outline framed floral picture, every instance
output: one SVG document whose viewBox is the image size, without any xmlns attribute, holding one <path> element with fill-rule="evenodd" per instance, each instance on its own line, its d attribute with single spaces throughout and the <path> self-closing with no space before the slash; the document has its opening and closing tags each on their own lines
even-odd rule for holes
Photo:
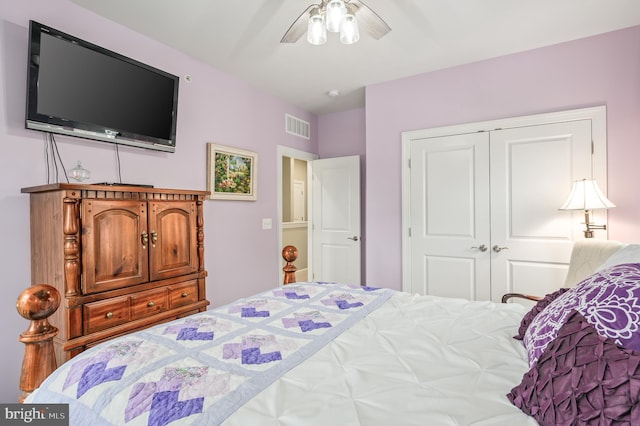
<svg viewBox="0 0 640 426">
<path fill-rule="evenodd" d="M 238 200 L 257 200 L 257 163 L 258 157 L 256 152 L 231 147 L 208 142 L 207 147 L 207 190 L 211 193 L 209 199 Z"/>
</svg>

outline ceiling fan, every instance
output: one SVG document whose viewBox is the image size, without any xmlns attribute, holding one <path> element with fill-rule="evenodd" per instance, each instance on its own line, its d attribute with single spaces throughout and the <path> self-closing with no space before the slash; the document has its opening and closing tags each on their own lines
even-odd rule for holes
<svg viewBox="0 0 640 426">
<path fill-rule="evenodd" d="M 339 32 L 341 43 L 350 44 L 357 42 L 359 38 L 359 28 L 361 28 L 375 39 L 379 39 L 392 30 L 384 20 L 361 0 L 322 0 L 319 4 L 309 5 L 292 24 L 281 39 L 281 43 L 295 43 L 307 32 L 307 42 L 317 45 L 323 44 L 327 41 L 326 32 Z"/>
</svg>

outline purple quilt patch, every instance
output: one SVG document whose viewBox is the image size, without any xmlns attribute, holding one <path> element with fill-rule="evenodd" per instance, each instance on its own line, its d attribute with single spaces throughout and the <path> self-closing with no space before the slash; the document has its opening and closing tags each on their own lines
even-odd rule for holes
<svg viewBox="0 0 640 426">
<path fill-rule="evenodd" d="M 308 299 L 311 297 L 307 294 L 300 294 L 294 291 L 284 291 L 284 296 L 288 299 L 297 300 L 301 300 Z"/>
<path fill-rule="evenodd" d="M 249 336 L 244 336 L 241 343 L 228 343 L 223 346 L 223 359 L 240 359 L 243 364 L 262 364 L 282 360 L 282 355 L 280 351 L 275 351 L 263 353 L 261 348 L 265 346 L 273 347 L 277 345 L 276 339 L 274 335 L 259 336 L 251 335 Z"/>
<path fill-rule="evenodd" d="M 160 392 L 154 395 L 149 415 L 148 426 L 163 426 L 180 419 L 190 416 L 190 415 L 202 412 L 204 403 L 204 397 L 200 397 L 185 401 L 178 401 L 180 391 L 168 391 L 166 392 Z"/>
<path fill-rule="evenodd" d="M 241 309 L 241 316 L 244 317 L 269 317 L 270 313 L 269 311 L 257 311 L 255 307 L 245 307 Z"/>
<path fill-rule="evenodd" d="M 314 330 L 322 328 L 328 328 L 332 325 L 328 322 L 315 322 L 312 320 L 302 320 L 304 321 L 299 321 L 298 324 L 303 332 L 313 331 Z"/>
<path fill-rule="evenodd" d="M 279 289 L 273 290 L 272 294 L 277 297 L 285 298 L 291 300 L 306 300 L 311 298 L 309 293 L 310 289 L 303 286 L 294 284 L 291 284 Z"/>
<path fill-rule="evenodd" d="M 176 335 L 176 340 L 188 341 L 212 341 L 214 338 L 214 331 L 200 331 L 200 329 L 205 327 L 210 328 L 216 324 L 216 318 L 200 318 L 202 319 L 193 320 L 189 319 L 181 323 L 174 324 L 166 327 L 163 332 L 164 335 L 169 335 L 173 334 Z"/>
<path fill-rule="evenodd" d="M 260 347 L 255 347 L 253 348 L 247 348 L 242 350 L 242 354 L 241 356 L 243 364 L 262 364 L 282 360 L 282 354 L 278 351 L 274 351 L 262 354 Z"/>
<path fill-rule="evenodd" d="M 324 305 L 331 306 L 337 306 L 339 309 L 344 310 L 361 307 L 365 305 L 351 294 L 347 293 L 341 293 L 339 294 L 333 294 L 327 299 L 323 299 L 322 302 Z"/>
<path fill-rule="evenodd" d="M 163 426 L 173 421 L 202 412 L 205 398 L 201 396 L 180 400 L 181 392 L 190 387 L 197 387 L 206 377 L 208 373 L 208 367 L 193 367 L 189 368 L 167 368 L 158 382 L 150 382 L 136 383 L 132 389 L 125 412 L 125 421 L 128 422 L 149 411 L 148 425 Z"/>
<path fill-rule="evenodd" d="M 134 357 L 142 342 L 139 341 L 109 345 L 105 350 L 98 352 L 95 356 L 77 361 L 71 368 L 64 382 L 63 389 L 67 389 L 70 386 L 77 383 L 77 398 L 79 398 L 91 389 L 103 383 L 111 381 L 117 381 L 122 378 L 127 367 L 127 360 Z M 114 359 L 119 360 L 114 367 L 109 367 L 109 363 Z"/>
<path fill-rule="evenodd" d="M 187 327 L 181 329 L 176 338 L 176 340 L 204 341 L 210 341 L 214 339 L 214 332 L 200 332 L 195 328 L 185 328 Z"/>
<path fill-rule="evenodd" d="M 267 309 L 269 305 L 267 300 L 263 299 L 254 299 L 237 304 L 229 307 L 227 311 L 231 314 L 237 314 L 239 313 L 241 317 L 248 318 L 254 318 L 269 317 L 271 312 Z"/>
<path fill-rule="evenodd" d="M 359 302 L 351 303 L 345 300 L 336 300 L 335 303 L 340 309 L 349 309 L 357 307 L 363 306 L 363 302 Z"/>
<path fill-rule="evenodd" d="M 530 365 L 534 364 L 550 342 L 556 338 L 558 331 L 566 322 L 573 310 L 579 311 L 599 334 L 611 339 L 624 348 L 640 351 L 640 264 L 622 264 L 605 269 L 589 277 L 554 300 L 535 317 L 525 333 L 524 342 L 528 352 Z"/>
<path fill-rule="evenodd" d="M 81 379 L 78 384 L 77 393 L 77 398 L 79 398 L 92 388 L 105 382 L 119 380 L 121 379 L 127 366 L 120 366 L 113 368 L 108 368 L 106 362 L 98 362 L 87 366 L 82 375 Z"/>
<path fill-rule="evenodd" d="M 333 325 L 328 321 L 325 318 L 319 311 L 315 310 L 301 313 L 294 313 L 293 317 L 287 317 L 282 319 L 282 322 L 285 328 L 290 328 L 299 327 L 303 332 L 307 332 L 322 328 L 329 328 Z"/>
</svg>

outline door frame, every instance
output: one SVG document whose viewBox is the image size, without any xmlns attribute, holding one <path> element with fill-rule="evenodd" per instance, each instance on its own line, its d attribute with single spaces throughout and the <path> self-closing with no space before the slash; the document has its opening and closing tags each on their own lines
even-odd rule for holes
<svg viewBox="0 0 640 426">
<path fill-rule="evenodd" d="M 605 194 L 607 193 L 607 175 L 606 106 L 595 107 L 523 116 L 425 129 L 401 132 L 402 146 L 402 177 L 402 286 L 402 291 L 411 291 L 411 239 L 410 186 L 411 180 L 410 171 L 410 144 L 414 140 L 459 134 L 481 132 L 509 128 L 521 127 L 586 119 L 590 119 L 592 124 L 592 178 L 598 182 Z M 606 210 L 599 214 L 599 221 L 606 220 Z"/>
<path fill-rule="evenodd" d="M 283 199 L 282 188 L 282 181 L 283 177 L 282 162 L 283 157 L 288 157 L 301 160 L 308 162 L 320 158 L 315 154 L 285 146 L 279 145 L 277 147 L 277 221 L 276 228 L 278 235 L 277 241 L 278 245 L 277 251 L 279 264 L 282 262 L 281 252 L 283 248 L 283 237 L 282 239 L 283 227 L 282 223 L 283 216 L 282 203 Z M 277 271 L 277 278 L 276 282 L 278 286 L 282 285 L 282 271 L 280 266 Z M 311 243 L 312 245 L 310 228 L 309 226 L 308 237 L 308 243 L 307 252 L 310 253 Z M 307 217 L 310 218 L 312 206 L 308 202 L 307 209 Z M 307 197 L 310 197 L 310 193 L 309 182 L 307 182 Z"/>
</svg>

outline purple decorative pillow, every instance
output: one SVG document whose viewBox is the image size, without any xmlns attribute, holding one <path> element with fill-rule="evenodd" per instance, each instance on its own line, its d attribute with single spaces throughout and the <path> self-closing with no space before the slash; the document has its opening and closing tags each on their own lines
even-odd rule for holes
<svg viewBox="0 0 640 426">
<path fill-rule="evenodd" d="M 554 300 L 534 318 L 525 333 L 523 341 L 529 357 L 529 365 L 533 366 L 548 344 L 556 338 L 559 329 L 564 324 L 573 310 L 580 312 L 599 334 L 612 339 L 619 345 L 626 348 L 640 351 L 640 264 L 623 264 L 613 266 L 592 275 Z"/>
<path fill-rule="evenodd" d="M 511 402 L 525 413 L 535 418 L 540 425 L 640 425 L 640 353 L 629 349 L 620 348 L 611 339 L 601 336 L 589 322 L 579 313 L 574 311 L 559 331 L 557 339 L 550 343 L 535 365 L 523 377 L 522 382 L 511 391 L 507 396 Z"/>
<path fill-rule="evenodd" d="M 562 288 L 552 293 L 548 294 L 542 299 L 537 302 L 532 308 L 523 318 L 518 329 L 518 334 L 513 338 L 519 340 L 523 340 L 526 331 L 530 324 L 533 320 L 541 311 L 558 297 L 570 289 L 568 288 Z"/>
</svg>

